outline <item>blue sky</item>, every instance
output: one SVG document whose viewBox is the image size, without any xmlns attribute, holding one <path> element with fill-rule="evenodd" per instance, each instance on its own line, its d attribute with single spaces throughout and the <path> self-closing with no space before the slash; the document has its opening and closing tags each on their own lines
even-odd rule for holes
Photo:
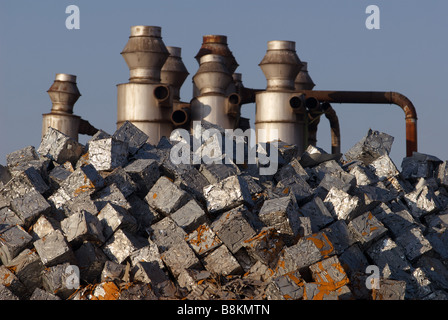
<svg viewBox="0 0 448 320">
<path fill-rule="evenodd" d="M 75 106 L 74 113 L 89 121 L 96 127 L 113 134 L 116 127 L 116 85 L 128 81 L 129 71 L 120 54 L 128 39 L 131 25 L 152 25 L 161 27 L 165 45 L 181 47 L 183 60 L 190 74 L 181 90 L 181 100 L 190 101 L 192 93 L 192 77 L 199 67 L 194 57 L 202 44 L 202 36 L 208 34 L 227 34 L 229 46 L 239 64 L 237 71 L 241 73 L 245 87 L 265 88 L 266 80 L 258 65 L 266 51 L 268 40 L 295 40 L 297 53 L 301 60 L 308 62 L 309 72 L 316 85 L 315 90 L 397 91 L 407 96 L 417 108 L 419 151 L 437 156 L 443 160 L 448 160 L 448 142 L 445 123 L 448 119 L 448 97 L 446 91 L 448 68 L 448 18 L 448 1 L 383 0 L 296 0 L 258 1 L 242 0 L 213 1 L 209 0 L 195 0 L 61 1 L 0 0 L 0 164 L 6 164 L 6 154 L 30 145 L 39 146 L 43 114 L 50 111 L 51 103 L 47 93 L 56 73 L 68 73 L 77 75 L 79 89 L 82 95 Z M 391 155 L 399 169 L 405 153 L 405 130 L 404 113 L 396 105 L 351 105 L 334 104 L 341 126 L 342 153 L 346 151 L 367 133 L 369 128 L 387 133 L 395 137 Z M 69 30 L 65 28 L 66 7 L 73 4 L 80 8 L 80 30 Z M 365 27 L 366 7 L 373 4 L 380 8 L 380 30 L 369 30 Z M 328 122 L 324 117 L 319 125 L 318 145 L 330 152 L 330 134 Z M 243 106 L 243 116 L 254 119 L 256 107 L 252 104 Z M 80 140 L 84 144 L 89 137 L 81 135 Z"/>
</svg>

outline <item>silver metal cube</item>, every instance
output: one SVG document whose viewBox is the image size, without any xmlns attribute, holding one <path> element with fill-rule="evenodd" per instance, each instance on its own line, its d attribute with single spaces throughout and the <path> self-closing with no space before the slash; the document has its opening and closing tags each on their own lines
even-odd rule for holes
<svg viewBox="0 0 448 320">
<path fill-rule="evenodd" d="M 166 216 L 174 212 L 187 203 L 190 198 L 189 194 L 182 190 L 178 187 L 166 177 L 162 176 L 157 181 L 147 194 L 145 198 L 146 202 L 154 209 Z"/>
<path fill-rule="evenodd" d="M 82 145 L 72 138 L 57 130 L 53 128 L 48 128 L 47 132 L 43 137 L 40 145 L 37 151 L 40 155 L 44 156 L 60 164 L 62 164 L 67 161 L 68 161 L 75 165 L 77 161 L 82 154 L 84 150 Z"/>
<path fill-rule="evenodd" d="M 129 151 L 128 143 L 116 139 L 112 137 L 110 138 L 101 139 L 90 141 L 89 146 L 89 159 L 90 163 L 94 166 L 96 170 L 101 171 L 109 171 L 121 166 L 125 166 L 127 164 Z"/>
</svg>

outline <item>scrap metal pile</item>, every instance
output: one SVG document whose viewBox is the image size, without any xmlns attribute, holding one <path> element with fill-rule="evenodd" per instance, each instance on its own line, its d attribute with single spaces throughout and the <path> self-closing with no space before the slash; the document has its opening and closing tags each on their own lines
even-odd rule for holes
<svg viewBox="0 0 448 320">
<path fill-rule="evenodd" d="M 394 139 L 389 135 L 372 130 L 342 157 L 312 146 L 299 155 L 295 146 L 280 142 L 263 144 L 266 152 L 275 148 L 278 152 L 278 171 L 272 176 L 259 175 L 258 164 L 173 164 L 170 158 L 171 148 L 177 143 L 163 137 L 156 147 L 147 143 L 148 136 L 127 121 L 113 136 L 99 130 L 84 146 L 55 129 L 49 129 L 37 150 L 30 146 L 9 154 L 6 166 L 0 166 L 0 299 L 123 299 L 448 299 L 448 161 L 416 152 L 403 160 L 401 173 L 388 155 Z"/>
</svg>

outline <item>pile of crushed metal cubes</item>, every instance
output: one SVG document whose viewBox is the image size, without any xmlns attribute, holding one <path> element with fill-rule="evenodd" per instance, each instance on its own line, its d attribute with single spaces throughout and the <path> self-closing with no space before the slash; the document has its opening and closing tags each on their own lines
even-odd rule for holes
<svg viewBox="0 0 448 320">
<path fill-rule="evenodd" d="M 416 153 L 403 159 L 400 172 L 389 156 L 394 137 L 372 130 L 344 155 L 329 154 L 320 148 L 309 146 L 304 153 L 298 154 L 296 146 L 277 141 L 266 144 L 258 152 L 278 151 L 278 169 L 274 175 L 259 175 L 259 164 L 215 163 L 203 164 L 174 164 L 169 155 L 176 142 L 164 137 L 156 147 L 147 143 L 148 136 L 127 121 L 112 135 L 100 130 L 84 146 L 53 128 L 46 132 L 37 151 L 32 145 L 7 155 L 7 164 L 0 167 L 0 299 L 62 300 L 251 299 L 293 300 L 330 299 L 431 299 L 448 299 L 448 163 L 428 154 Z"/>
</svg>

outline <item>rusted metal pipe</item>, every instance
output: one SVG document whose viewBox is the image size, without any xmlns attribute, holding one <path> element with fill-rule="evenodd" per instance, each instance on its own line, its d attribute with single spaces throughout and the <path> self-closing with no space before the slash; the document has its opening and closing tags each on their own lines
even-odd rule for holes
<svg viewBox="0 0 448 320">
<path fill-rule="evenodd" d="M 341 147 L 340 130 L 339 121 L 337 115 L 335 111 L 332 107 L 330 103 L 326 102 L 325 102 L 321 104 L 321 107 L 323 111 L 325 116 L 329 121 L 330 125 L 331 137 L 331 153 L 333 154 L 337 154 L 341 152 Z"/>
<path fill-rule="evenodd" d="M 320 107 L 320 104 L 318 100 L 313 98 L 306 98 L 307 115 L 308 119 L 307 120 L 307 143 L 316 146 L 317 142 L 317 134 L 318 126 L 320 122 L 320 118 L 323 113 Z"/>
<path fill-rule="evenodd" d="M 406 129 L 406 156 L 408 157 L 412 156 L 413 152 L 417 150 L 417 114 L 413 103 L 405 96 L 399 93 L 395 92 L 367 91 L 329 91 L 307 90 L 297 91 L 305 94 L 307 98 L 313 97 L 320 101 L 325 101 L 331 103 L 348 103 L 371 104 L 394 104 L 399 106 L 405 113 Z"/>
</svg>

